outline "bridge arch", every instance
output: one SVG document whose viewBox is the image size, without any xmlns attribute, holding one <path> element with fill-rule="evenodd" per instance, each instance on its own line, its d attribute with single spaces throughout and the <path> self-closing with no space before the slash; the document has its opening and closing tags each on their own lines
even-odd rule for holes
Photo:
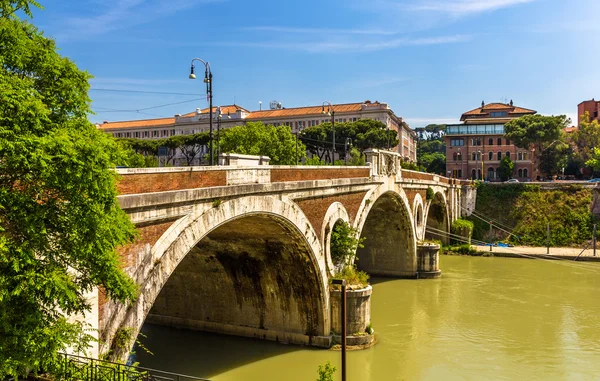
<svg viewBox="0 0 600 381">
<path fill-rule="evenodd" d="M 350 220 L 348 212 L 342 203 L 338 202 L 334 202 L 329 207 L 325 215 L 321 230 L 321 246 L 323 249 L 327 263 L 327 267 L 330 275 L 333 275 L 335 271 L 335 266 L 332 259 L 331 252 L 331 234 L 335 225 L 338 221 L 342 221 L 350 225 Z"/>
<path fill-rule="evenodd" d="M 439 240 L 445 244 L 449 244 L 448 234 L 444 234 L 450 232 L 450 215 L 446 197 L 443 191 L 436 191 L 433 198 L 427 202 L 425 238 Z"/>
<path fill-rule="evenodd" d="M 414 197 L 412 209 L 414 218 L 415 233 L 417 240 L 423 240 L 425 231 L 425 210 L 423 200 L 421 195 L 418 192 Z"/>
<path fill-rule="evenodd" d="M 357 268 L 373 275 L 401 277 L 416 277 L 417 264 L 416 257 L 416 240 L 415 227 L 411 210 L 407 197 L 400 187 L 387 188 L 381 187 L 367 194 L 365 201 L 355 225 L 360 233 L 361 238 L 365 238 L 364 247 L 357 250 Z"/>
<path fill-rule="evenodd" d="M 103 340 L 109 344 L 119 328 L 131 328 L 136 336 L 147 318 L 157 323 L 300 344 L 328 346 L 330 329 L 328 282 L 326 260 L 316 233 L 300 208 L 286 197 L 250 196 L 196 207 L 193 212 L 177 221 L 164 233 L 151 250 L 151 260 L 136 277 L 140 286 L 140 294 L 133 306 L 121 308 L 103 331 Z M 106 353 L 107 347 L 100 350 Z"/>
</svg>

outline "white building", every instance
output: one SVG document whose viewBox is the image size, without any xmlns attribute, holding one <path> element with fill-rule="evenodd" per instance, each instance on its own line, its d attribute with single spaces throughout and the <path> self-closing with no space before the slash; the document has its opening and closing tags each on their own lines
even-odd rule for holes
<svg viewBox="0 0 600 381">
<path fill-rule="evenodd" d="M 323 112 L 323 105 L 293 108 L 284 108 L 280 106 L 273 109 L 250 111 L 237 105 L 213 107 L 213 133 L 216 133 L 218 123 L 224 129 L 234 126 L 243 125 L 248 122 L 256 122 L 261 121 L 267 124 L 290 126 L 294 133 L 308 127 L 331 121 L 331 117 Z M 209 109 L 197 110 L 193 112 L 168 118 L 111 122 L 106 121 L 97 125 L 98 128 L 119 138 L 158 139 L 180 134 L 190 134 L 209 131 Z M 399 145 L 395 149 L 407 160 L 416 162 L 416 133 L 403 122 L 401 117 L 396 116 L 387 103 L 366 101 L 361 103 L 339 104 L 332 105 L 336 122 L 351 122 L 363 119 L 370 119 L 382 121 L 388 128 L 398 132 Z M 329 109 L 326 104 L 325 110 Z"/>
</svg>

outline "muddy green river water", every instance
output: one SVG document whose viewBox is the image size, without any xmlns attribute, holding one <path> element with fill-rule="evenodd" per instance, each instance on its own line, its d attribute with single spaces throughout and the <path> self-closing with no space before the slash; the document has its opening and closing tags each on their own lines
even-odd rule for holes
<svg viewBox="0 0 600 381">
<path fill-rule="evenodd" d="M 504 258 L 458 257 L 442 256 L 440 264 L 443 274 L 439 280 L 401 280 L 373 278 L 372 321 L 379 342 L 371 349 L 348 352 L 348 380 L 600 380 L 600 264 Z M 316 380 L 318 365 L 330 361 L 339 368 L 341 352 L 279 344 L 272 342 L 177 329 L 146 324 L 142 330 L 146 337 L 141 341 L 155 354 L 149 355 L 138 349 L 137 360 L 144 366 L 209 378 L 216 381 L 245 380 Z M 340 379 L 339 369 L 335 379 Z"/>
</svg>

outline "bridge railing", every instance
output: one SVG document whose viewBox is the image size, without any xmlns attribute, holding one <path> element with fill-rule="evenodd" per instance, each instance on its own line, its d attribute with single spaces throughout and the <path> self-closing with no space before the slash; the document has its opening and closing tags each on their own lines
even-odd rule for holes
<svg viewBox="0 0 600 381">
<path fill-rule="evenodd" d="M 208 379 L 158 370 L 136 366 L 123 364 L 64 353 L 60 355 L 63 357 L 58 376 L 59 380 L 74 381 L 78 381 L 82 380 L 89 381 L 209 381 Z"/>
</svg>

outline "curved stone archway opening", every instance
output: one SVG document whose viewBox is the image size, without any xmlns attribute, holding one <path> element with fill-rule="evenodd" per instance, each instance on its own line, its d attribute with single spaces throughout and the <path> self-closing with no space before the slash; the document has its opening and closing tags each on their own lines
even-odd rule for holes
<svg viewBox="0 0 600 381">
<path fill-rule="evenodd" d="M 231 220 L 212 231 L 190 250 L 166 282 L 148 315 L 147 322 L 185 328 L 260 338 L 290 343 L 323 346 L 328 346 L 325 329 L 326 312 L 323 306 L 320 276 L 311 260 L 311 248 L 295 226 L 273 215 L 255 214 Z"/>
<path fill-rule="evenodd" d="M 438 240 L 445 244 L 449 243 L 448 235 L 449 229 L 449 222 L 447 206 L 443 197 L 440 193 L 436 193 L 430 204 L 427 216 L 425 239 Z"/>
<path fill-rule="evenodd" d="M 357 250 L 357 268 L 372 275 L 403 277 L 416 277 L 416 243 L 411 219 L 407 207 L 397 194 L 389 192 L 379 197 L 375 202 L 370 210 L 362 229 L 361 238 L 365 238 L 363 243 L 364 247 Z"/>
</svg>

